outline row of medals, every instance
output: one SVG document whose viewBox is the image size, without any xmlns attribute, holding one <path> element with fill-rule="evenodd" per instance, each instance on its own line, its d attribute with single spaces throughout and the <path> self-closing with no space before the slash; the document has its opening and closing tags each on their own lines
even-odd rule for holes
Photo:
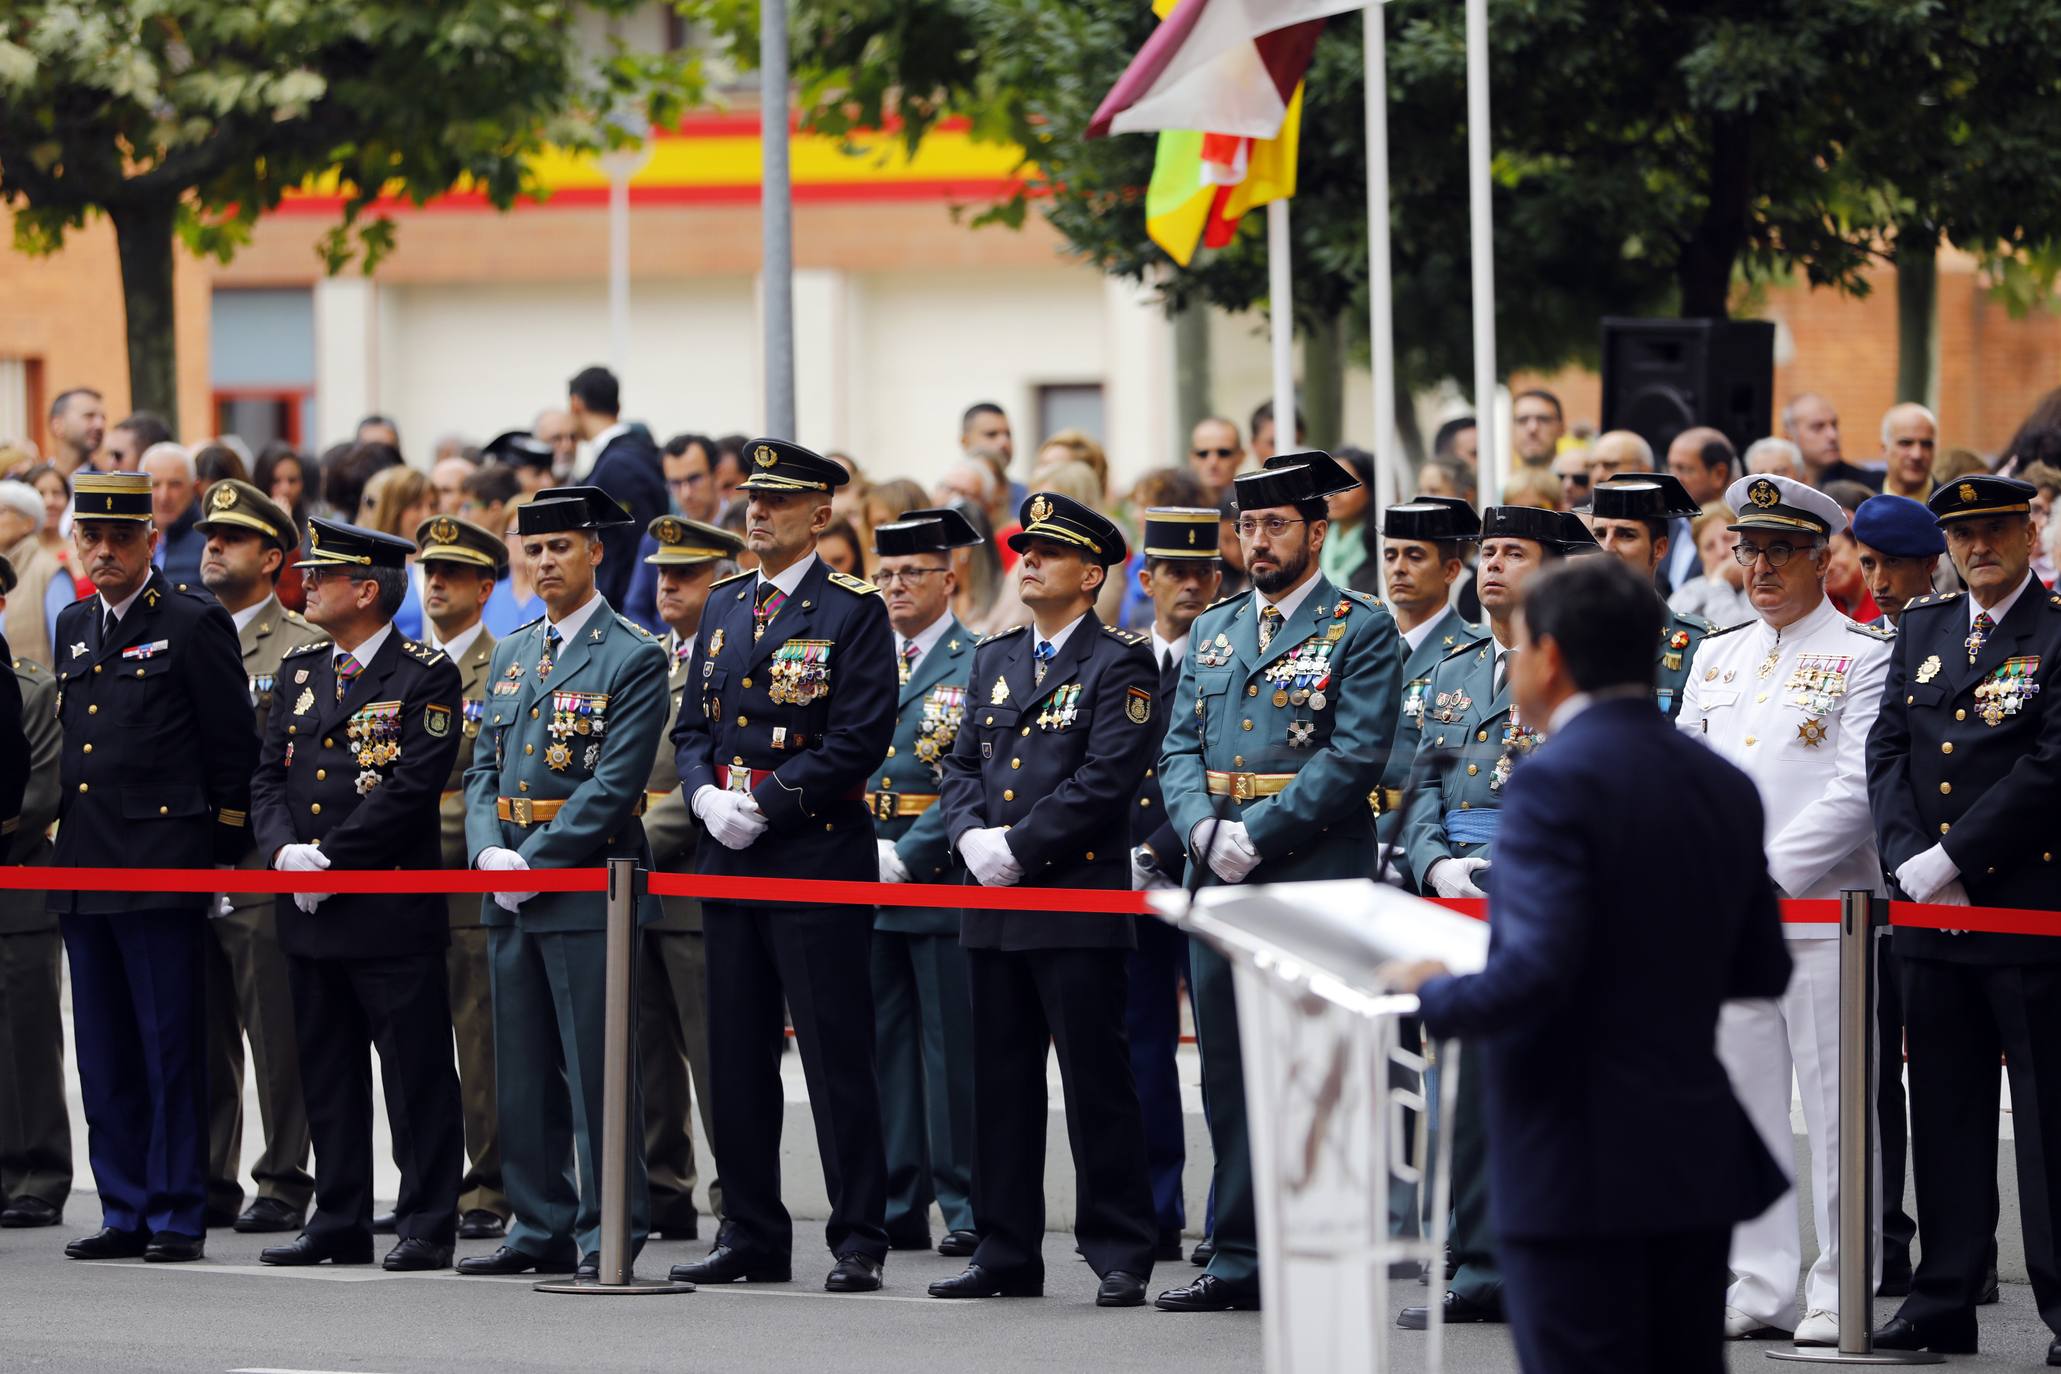
<svg viewBox="0 0 2061 1374">
<path fill-rule="evenodd" d="M 925 763 L 936 766 L 951 748 L 963 720 L 967 697 L 967 687 L 942 683 L 925 696 L 916 747 L 917 756 Z"/>
<path fill-rule="evenodd" d="M 831 646 L 830 641 L 790 640 L 775 650 L 769 664 L 770 675 L 769 696 L 775 704 L 805 706 L 827 695 L 829 690 L 829 661 Z"/>
<path fill-rule="evenodd" d="M 360 795 L 367 795 L 384 779 L 377 770 L 397 760 L 400 755 L 400 703 L 365 708 L 353 714 L 347 722 L 346 731 L 350 749 L 361 769 L 355 781 L 356 789 Z"/>
<path fill-rule="evenodd" d="M 594 737 L 597 741 L 589 746 L 587 765 L 590 769 L 599 751 L 598 737 L 604 733 L 606 696 L 574 692 L 552 693 L 552 714 L 548 729 L 553 742 L 545 751 L 545 764 L 553 771 L 564 772 L 572 761 L 572 743 L 579 737 Z"/>
<path fill-rule="evenodd" d="M 1978 713 L 1988 726 L 1994 727 L 2008 717 L 2017 715 L 2040 690 L 2040 685 L 2032 676 L 2038 671 L 2038 657 L 2011 659 L 1996 670 L 1975 688 L 1974 696 L 1978 704 Z"/>
</svg>

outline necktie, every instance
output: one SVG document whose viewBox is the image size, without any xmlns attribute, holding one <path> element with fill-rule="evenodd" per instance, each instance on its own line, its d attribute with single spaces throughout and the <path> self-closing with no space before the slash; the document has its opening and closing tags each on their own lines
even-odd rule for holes
<svg viewBox="0 0 2061 1374">
<path fill-rule="evenodd" d="M 537 665 L 536 674 L 538 680 L 543 681 L 550 676 L 555 666 L 555 653 L 561 641 L 561 636 L 556 626 L 547 626 L 544 649 Z"/>
<path fill-rule="evenodd" d="M 1259 648 L 1262 653 L 1266 652 L 1283 619 L 1278 607 L 1267 605 L 1262 610 L 1259 623 Z"/>
<path fill-rule="evenodd" d="M 761 580 L 754 609 L 753 639 L 756 643 L 762 636 L 771 620 L 776 615 L 787 598 L 770 580 Z"/>
<path fill-rule="evenodd" d="M 1974 665 L 1982 648 L 1995 628 L 1995 622 L 1988 612 L 1982 611 L 1977 614 L 1970 633 L 1965 642 L 1969 664 Z"/>
<path fill-rule="evenodd" d="M 1034 685 L 1041 685 L 1047 673 L 1049 665 L 1056 653 L 1055 647 L 1050 641 L 1040 640 L 1035 648 Z"/>
<path fill-rule="evenodd" d="M 1500 698 L 1507 688 L 1510 661 L 1514 656 L 1515 650 L 1507 650 L 1497 657 L 1494 675 L 1494 696 Z"/>
<path fill-rule="evenodd" d="M 111 608 L 105 608 L 101 628 L 101 644 L 105 645 L 112 642 L 118 630 L 119 621 Z"/>
<path fill-rule="evenodd" d="M 354 656 L 347 652 L 338 654 L 335 663 L 335 695 L 338 702 L 343 701 L 349 690 L 352 683 L 363 667 Z"/>
<path fill-rule="evenodd" d="M 912 640 L 904 643 L 898 662 L 898 676 L 900 684 L 906 686 L 911 679 L 914 667 L 921 653 L 918 645 Z"/>
</svg>

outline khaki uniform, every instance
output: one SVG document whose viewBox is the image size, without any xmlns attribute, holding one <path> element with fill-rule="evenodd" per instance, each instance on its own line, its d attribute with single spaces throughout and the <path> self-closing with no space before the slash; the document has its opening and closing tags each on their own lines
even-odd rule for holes
<svg viewBox="0 0 2061 1374">
<path fill-rule="evenodd" d="M 45 893 L 38 891 L 0 891 L 0 1199 L 32 1197 L 62 1209 L 74 1174 L 63 1062 L 64 1030 L 60 1010 L 62 948 L 57 916 L 45 909 Z M 30 772 L 17 829 L 7 851 L 8 863 L 48 866 L 53 850 L 47 832 L 58 810 L 61 737 L 55 711 L 56 681 L 51 673 L 30 659 L 13 660 L 22 699 L 22 722 L 29 745 Z"/>
</svg>

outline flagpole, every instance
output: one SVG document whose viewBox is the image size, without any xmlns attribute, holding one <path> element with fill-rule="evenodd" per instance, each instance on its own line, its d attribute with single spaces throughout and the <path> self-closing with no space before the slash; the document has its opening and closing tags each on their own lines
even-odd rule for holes
<svg viewBox="0 0 2061 1374">
<path fill-rule="evenodd" d="M 1374 476 L 1367 527 L 1381 529 L 1384 510 L 1392 495 L 1401 495 L 1399 479 L 1402 460 L 1396 440 L 1395 395 L 1385 58 L 1385 19 L 1382 0 L 1377 0 L 1363 11 L 1365 120 L 1368 198 L 1368 255 L 1370 290 L 1370 338 L 1372 358 Z"/>
<path fill-rule="evenodd" d="M 1292 305 L 1290 215 L 1290 201 L 1279 197 L 1266 203 L 1268 240 L 1269 294 L 1275 446 L 1277 452 L 1293 451 L 1297 447 L 1293 365 L 1294 318 Z"/>
<path fill-rule="evenodd" d="M 1483 506 L 1500 503 L 1507 437 L 1496 416 L 1496 357 L 1490 151 L 1487 0 L 1465 0 L 1467 76 L 1474 374 L 1474 394 L 1477 423 L 1479 494 Z"/>
</svg>

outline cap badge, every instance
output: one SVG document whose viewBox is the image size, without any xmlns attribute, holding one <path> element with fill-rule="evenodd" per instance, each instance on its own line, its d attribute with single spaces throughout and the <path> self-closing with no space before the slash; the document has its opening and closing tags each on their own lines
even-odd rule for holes
<svg viewBox="0 0 2061 1374">
<path fill-rule="evenodd" d="M 210 506 L 215 510 L 227 510 L 236 505 L 239 499 L 236 490 L 226 483 L 217 483 L 213 489 Z"/>
<path fill-rule="evenodd" d="M 1195 529 L 1191 527 L 1187 532 L 1187 539 L 1188 543 L 1191 547 L 1195 545 L 1197 541 L 1197 533 Z"/>
<path fill-rule="evenodd" d="M 755 449 L 753 456 L 755 462 L 759 467 L 766 468 L 773 466 L 777 460 L 777 453 L 768 445 L 761 444 Z"/>
<path fill-rule="evenodd" d="M 433 541 L 442 544 L 455 543 L 459 537 L 459 530 L 455 521 L 446 516 L 441 516 L 431 523 L 429 534 Z"/>
<path fill-rule="evenodd" d="M 1960 501 L 1964 503 L 1972 503 L 1978 499 L 1977 491 L 1972 484 L 1963 482 L 1959 487 L 1957 494 Z"/>
<path fill-rule="evenodd" d="M 1042 494 L 1033 499 L 1030 509 L 1030 515 L 1033 523 L 1041 523 L 1047 520 L 1051 516 L 1053 508 L 1051 502 Z"/>
<path fill-rule="evenodd" d="M 1764 479 L 1751 485 L 1748 492 L 1749 498 L 1755 506 L 1764 509 L 1770 508 L 1777 504 L 1780 498 L 1780 491 L 1773 482 Z"/>
<path fill-rule="evenodd" d="M 667 518 L 660 521 L 657 531 L 657 537 L 662 544 L 677 544 L 682 541 L 684 530 L 678 521 L 671 518 Z"/>
<path fill-rule="evenodd" d="M 310 522 L 309 531 L 310 553 L 319 552 L 320 548 L 320 536 L 319 527 Z"/>
</svg>

